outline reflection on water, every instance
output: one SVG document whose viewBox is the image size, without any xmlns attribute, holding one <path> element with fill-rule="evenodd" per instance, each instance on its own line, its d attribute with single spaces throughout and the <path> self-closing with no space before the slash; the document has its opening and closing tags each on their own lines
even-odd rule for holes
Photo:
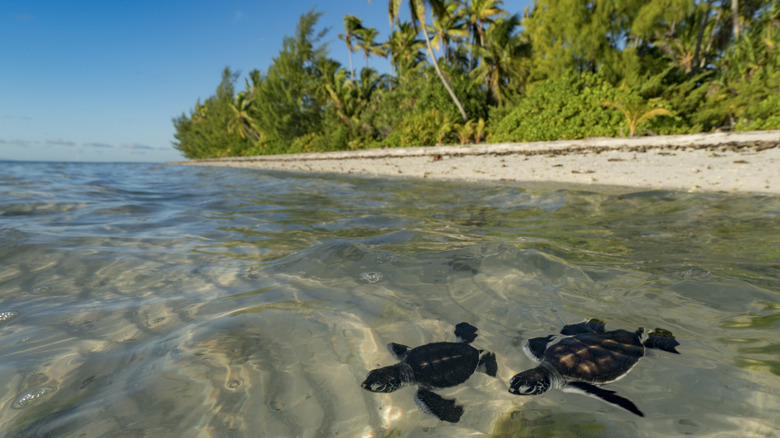
<svg viewBox="0 0 780 438">
<path fill-rule="evenodd" d="M 732 194 L 695 194 L 655 191 L 524 190 L 520 187 L 292 175 L 238 170 L 139 165 L 3 163 L 0 180 L 0 430 L 4 436 L 140 437 L 145 436 L 241 437 L 266 436 L 453 436 L 489 434 L 496 436 L 772 436 L 780 420 L 780 198 Z M 647 417 L 641 418 L 585 396 L 554 391 L 535 397 L 517 397 L 506 392 L 509 377 L 533 365 L 520 350 L 526 339 L 551 333 L 588 317 L 604 318 L 612 328 L 664 327 L 676 334 L 682 355 L 650 354 L 627 377 L 608 387 L 639 404 Z M 413 346 L 451 338 L 453 325 L 465 320 L 479 327 L 478 347 L 497 353 L 499 378 L 475 375 L 464 384 L 437 392 L 462 404 L 466 410 L 459 424 L 446 424 L 420 412 L 413 401 L 414 387 L 387 394 L 368 393 L 359 386 L 369 370 L 394 361 L 384 346 L 391 341 Z"/>
</svg>

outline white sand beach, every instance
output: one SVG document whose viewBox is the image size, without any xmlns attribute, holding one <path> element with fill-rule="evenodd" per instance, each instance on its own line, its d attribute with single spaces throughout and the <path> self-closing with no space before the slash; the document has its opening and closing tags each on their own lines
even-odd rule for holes
<svg viewBox="0 0 780 438">
<path fill-rule="evenodd" d="M 176 164 L 240 167 L 298 172 L 329 173 L 468 181 L 604 185 L 642 188 L 693 191 L 731 191 L 780 194 L 780 130 L 747 132 L 623 138 L 600 138 L 566 141 L 374 149 L 368 150 L 194 160 L 171 163 Z"/>
</svg>

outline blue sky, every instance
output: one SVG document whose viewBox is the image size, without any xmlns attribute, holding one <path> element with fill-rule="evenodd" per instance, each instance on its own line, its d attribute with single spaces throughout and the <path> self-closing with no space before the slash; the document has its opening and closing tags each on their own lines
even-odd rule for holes
<svg viewBox="0 0 780 438">
<path fill-rule="evenodd" d="M 382 41 L 390 34 L 386 0 L 335 0 L 317 3 L 307 0 L 266 1 L 222 0 L 218 1 L 182 0 L 132 1 L 4 0 L 0 5 L 0 159 L 67 161 L 132 161 L 157 162 L 183 159 L 171 145 L 174 129 L 171 120 L 194 107 L 195 102 L 213 94 L 219 82 L 222 69 L 227 65 L 243 74 L 236 87 L 243 88 L 243 77 L 252 69 L 266 70 L 280 49 L 283 37 L 292 34 L 301 14 L 313 8 L 323 13 L 318 26 L 331 28 L 324 40 L 329 41 L 330 56 L 348 67 L 348 56 L 345 44 L 336 37 L 343 29 L 343 17 L 348 14 L 360 16 L 365 26 L 377 27 Z M 512 13 L 522 11 L 529 0 L 507 0 L 504 7 Z M 390 71 L 386 60 L 371 58 L 368 64 L 381 71 Z M 357 53 L 353 55 L 356 68 L 364 66 L 366 61 Z"/>
</svg>

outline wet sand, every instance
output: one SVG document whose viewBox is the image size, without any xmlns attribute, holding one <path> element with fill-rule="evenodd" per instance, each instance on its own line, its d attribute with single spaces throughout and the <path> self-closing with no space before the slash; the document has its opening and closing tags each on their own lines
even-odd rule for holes
<svg viewBox="0 0 780 438">
<path fill-rule="evenodd" d="M 369 150 L 192 160 L 173 163 L 177 164 L 238 167 L 298 172 L 347 174 L 466 181 L 602 185 L 636 188 L 705 191 L 745 192 L 780 194 L 780 130 L 747 132 L 625 138 L 597 138 L 567 141 L 373 149 Z"/>
</svg>

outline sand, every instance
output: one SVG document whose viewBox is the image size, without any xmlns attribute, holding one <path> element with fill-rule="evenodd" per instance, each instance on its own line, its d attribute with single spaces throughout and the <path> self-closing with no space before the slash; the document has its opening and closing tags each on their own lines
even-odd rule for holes
<svg viewBox="0 0 780 438">
<path fill-rule="evenodd" d="M 297 172 L 328 173 L 466 181 L 569 184 L 692 191 L 714 191 L 780 194 L 780 130 L 771 131 L 621 138 L 598 138 L 567 141 L 373 149 L 369 150 L 194 160 L 172 163 L 177 164 L 238 167 Z"/>
</svg>

